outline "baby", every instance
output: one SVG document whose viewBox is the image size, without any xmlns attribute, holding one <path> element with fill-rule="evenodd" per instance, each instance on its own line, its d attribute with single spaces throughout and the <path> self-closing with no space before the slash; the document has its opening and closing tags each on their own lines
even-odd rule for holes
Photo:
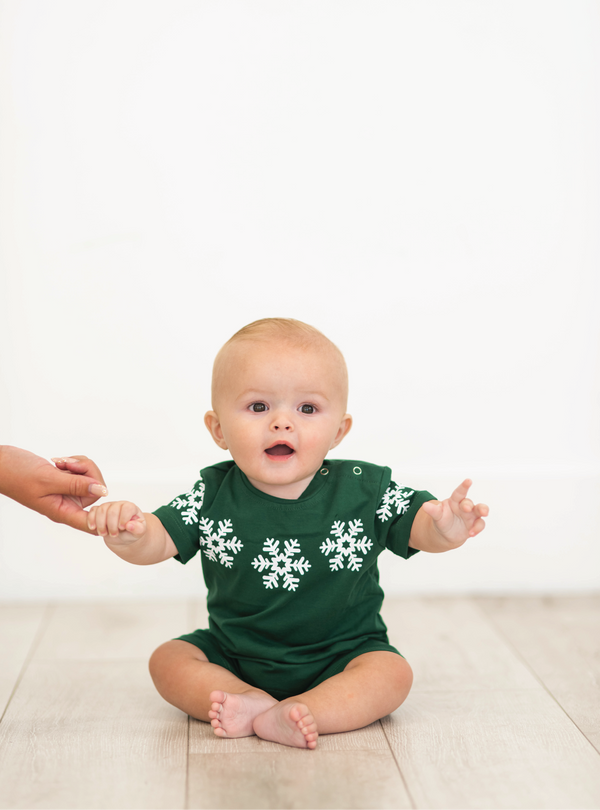
<svg viewBox="0 0 600 810">
<path fill-rule="evenodd" d="M 318 735 L 364 727 L 395 710 L 406 699 L 413 680 L 408 661 L 389 643 L 380 610 L 384 594 L 378 582 L 377 556 L 386 548 L 406 559 L 418 551 L 441 552 L 458 547 L 482 530 L 489 509 L 466 498 L 471 482 L 466 479 L 447 500 L 437 501 L 429 493 L 395 485 L 389 469 L 360 461 L 324 460 L 349 432 L 353 419 L 346 413 L 348 384 L 346 365 L 339 349 L 314 327 L 292 319 L 262 319 L 242 328 L 222 347 L 214 363 L 211 407 L 204 422 L 219 447 L 230 452 L 233 459 L 205 468 L 192 489 L 149 515 L 130 502 L 106 503 L 90 508 L 88 524 L 119 557 L 136 564 L 153 564 L 174 557 L 184 564 L 200 551 L 208 594 L 209 626 L 165 643 L 152 654 L 149 671 L 160 694 L 169 702 L 197 719 L 209 721 L 218 737 L 256 736 L 287 745 L 315 749 Z"/>
</svg>

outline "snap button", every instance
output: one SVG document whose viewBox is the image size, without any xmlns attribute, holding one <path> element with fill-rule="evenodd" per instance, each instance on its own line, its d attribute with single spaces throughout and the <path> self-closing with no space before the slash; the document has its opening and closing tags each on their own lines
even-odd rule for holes
<svg viewBox="0 0 600 810">
<path fill-rule="evenodd" d="M 326 468 L 324 467 L 320 470 L 320 474 L 323 475 L 327 475 L 329 472 L 330 471 Z"/>
<path fill-rule="evenodd" d="M 362 473 L 362 469 L 360 467 L 356 466 L 353 469 L 353 471 L 355 475 L 359 475 Z"/>
</svg>

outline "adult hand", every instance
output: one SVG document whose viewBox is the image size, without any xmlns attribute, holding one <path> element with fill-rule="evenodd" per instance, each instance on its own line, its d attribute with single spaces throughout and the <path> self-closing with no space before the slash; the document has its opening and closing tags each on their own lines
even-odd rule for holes
<svg viewBox="0 0 600 810">
<path fill-rule="evenodd" d="M 97 465 L 85 456 L 75 456 L 55 459 L 56 467 L 44 459 L 26 450 L 9 446 L 0 446 L 0 492 L 33 510 L 45 515 L 55 522 L 64 523 L 74 528 L 93 534 L 87 523 L 88 515 L 84 508 L 96 502 L 99 498 L 108 495 L 103 477 Z"/>
</svg>

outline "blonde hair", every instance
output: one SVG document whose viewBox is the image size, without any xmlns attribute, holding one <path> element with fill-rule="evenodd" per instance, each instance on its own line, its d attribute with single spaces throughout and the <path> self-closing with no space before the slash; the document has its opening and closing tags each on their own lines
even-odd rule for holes
<svg viewBox="0 0 600 810">
<path fill-rule="evenodd" d="M 309 345 L 318 340 L 332 343 L 324 334 L 314 327 L 301 321 L 290 318 L 264 318 L 253 322 L 241 328 L 226 342 L 225 346 L 238 340 L 249 339 L 266 339 L 274 337 L 286 339 L 301 345 Z"/>
<path fill-rule="evenodd" d="M 337 346 L 318 329 L 304 322 L 290 318 L 263 318 L 255 321 L 241 328 L 225 343 L 217 354 L 214 362 L 212 384 L 214 402 L 215 381 L 221 369 L 223 358 L 228 347 L 237 342 L 257 340 L 259 341 L 282 340 L 290 344 L 303 348 L 322 346 L 324 350 L 332 351 L 337 357 L 346 389 L 348 385 L 348 375 L 346 363 L 343 355 Z"/>
</svg>

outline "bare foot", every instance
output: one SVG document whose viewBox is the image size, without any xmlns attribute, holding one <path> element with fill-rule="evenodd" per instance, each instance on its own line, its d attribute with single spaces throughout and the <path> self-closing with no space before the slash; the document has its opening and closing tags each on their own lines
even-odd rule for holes
<svg viewBox="0 0 600 810">
<path fill-rule="evenodd" d="M 253 722 L 256 717 L 278 702 L 266 693 L 258 692 L 251 692 L 239 694 L 228 693 L 221 691 L 212 691 L 209 696 L 211 703 L 211 709 L 208 713 L 215 735 L 222 737 L 241 737 L 254 735 Z"/>
<path fill-rule="evenodd" d="M 284 702 L 276 704 L 255 718 L 253 726 L 254 731 L 260 738 L 290 746 L 313 749 L 317 747 L 317 725 L 307 706 L 301 703 Z"/>
</svg>

